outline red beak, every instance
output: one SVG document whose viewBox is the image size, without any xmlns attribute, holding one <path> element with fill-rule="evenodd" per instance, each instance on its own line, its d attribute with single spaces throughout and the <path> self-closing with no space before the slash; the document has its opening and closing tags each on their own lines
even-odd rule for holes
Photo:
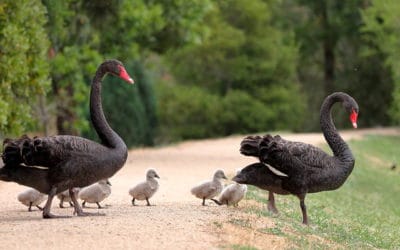
<svg viewBox="0 0 400 250">
<path fill-rule="evenodd" d="M 357 123 L 358 113 L 353 109 L 350 115 L 350 120 L 353 126 L 353 128 L 357 128 Z"/>
<path fill-rule="evenodd" d="M 120 66 L 119 65 L 120 72 L 119 77 L 129 83 L 132 84 L 134 83 L 134 80 L 129 76 L 124 67 Z"/>
</svg>

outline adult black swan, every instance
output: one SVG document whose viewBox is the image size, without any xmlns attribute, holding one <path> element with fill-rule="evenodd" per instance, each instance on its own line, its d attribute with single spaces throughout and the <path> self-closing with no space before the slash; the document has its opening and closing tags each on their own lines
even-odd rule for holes
<svg viewBox="0 0 400 250">
<path fill-rule="evenodd" d="M 127 158 L 127 148 L 124 142 L 112 129 L 107 122 L 104 115 L 101 102 L 101 80 L 108 73 L 119 77 L 129 83 L 133 83 L 121 62 L 114 60 L 105 60 L 98 68 L 92 82 L 90 97 L 90 112 L 93 125 L 101 140 L 101 144 L 81 137 L 62 135 L 31 139 L 26 136 L 16 139 L 5 139 L 3 143 L 4 149 L 2 156 L 4 167 L 0 169 L 0 180 L 16 182 L 20 184 L 32 187 L 43 193 L 48 194 L 48 199 L 43 211 L 43 218 L 63 217 L 50 214 L 51 203 L 56 194 L 68 189 L 75 208 L 74 212 L 79 216 L 90 215 L 84 212 L 78 202 L 73 188 L 87 186 L 100 180 L 109 178 L 122 168 Z"/>
<path fill-rule="evenodd" d="M 292 194 L 297 196 L 300 200 L 300 204 L 303 216 L 303 223 L 308 225 L 308 220 L 306 208 L 304 201 L 306 194 L 337 189 L 343 184 L 352 171 L 354 166 L 355 160 L 349 147 L 336 130 L 332 120 L 331 111 L 333 104 L 341 102 L 344 108 L 350 115 L 350 119 L 354 128 L 357 128 L 357 118 L 359 110 L 358 105 L 354 99 L 346 93 L 341 92 L 337 92 L 327 96 L 322 105 L 320 113 L 320 124 L 325 138 L 333 152 L 333 156 L 329 155 L 320 149 L 309 144 L 284 140 L 278 135 L 273 137 L 269 134 L 262 137 L 258 136 L 250 136 L 245 138 L 241 143 L 240 152 L 245 155 L 258 157 L 261 163 L 252 164 L 244 168 L 233 180 L 239 183 L 254 185 L 258 187 L 269 191 L 268 209 L 274 212 L 277 212 L 275 205 L 273 193 L 282 194 Z"/>
</svg>

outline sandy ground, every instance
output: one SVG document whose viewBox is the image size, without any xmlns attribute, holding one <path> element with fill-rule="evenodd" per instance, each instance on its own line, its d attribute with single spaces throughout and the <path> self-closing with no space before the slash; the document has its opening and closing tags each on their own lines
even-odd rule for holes
<svg viewBox="0 0 400 250">
<path fill-rule="evenodd" d="M 234 244 L 253 245 L 260 248 L 277 249 L 285 247 L 285 240 L 276 236 L 263 234 L 261 236 L 243 229 L 239 230 L 227 221 L 250 216 L 242 211 L 252 201 L 244 201 L 236 208 L 218 206 L 209 202 L 207 207 L 201 206 L 201 201 L 190 194 L 191 187 L 204 180 L 210 179 L 215 169 L 221 168 L 231 178 L 236 170 L 254 161 L 254 159 L 240 155 L 238 151 L 240 142 L 243 136 L 233 136 L 220 139 L 189 141 L 165 147 L 136 149 L 130 151 L 126 165 L 110 180 L 112 184 L 112 195 L 102 203 L 108 206 L 100 211 L 106 216 L 76 217 L 44 220 L 38 210 L 27 212 L 27 208 L 18 202 L 16 198 L 18 193 L 26 189 L 26 187 L 11 183 L 0 182 L 0 249 L 85 249 L 89 248 L 106 249 L 213 249 L 228 248 Z M 160 176 L 160 189 L 150 201 L 154 205 L 148 208 L 144 202 L 138 201 L 139 206 L 133 207 L 128 191 L 134 184 L 144 179 L 146 168 L 155 168 Z M 373 130 L 354 130 L 341 132 L 345 140 L 361 138 L 364 134 L 400 134 L 398 129 L 377 129 Z M 287 139 L 317 144 L 324 142 L 322 134 L 294 134 L 282 135 Z M 54 214 L 72 215 L 72 208 L 59 209 L 58 199 L 54 199 L 52 210 Z M 255 218 L 252 222 L 267 226 L 272 223 L 266 218 L 262 220 Z M 97 205 L 90 204 L 86 211 L 98 212 Z"/>
</svg>

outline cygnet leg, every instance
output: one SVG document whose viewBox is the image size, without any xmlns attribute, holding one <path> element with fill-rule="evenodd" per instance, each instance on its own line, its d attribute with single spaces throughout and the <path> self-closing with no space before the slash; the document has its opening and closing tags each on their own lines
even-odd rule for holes
<svg viewBox="0 0 400 250">
<path fill-rule="evenodd" d="M 95 213 L 83 212 L 82 208 L 78 202 L 76 196 L 75 192 L 73 192 L 73 188 L 70 188 L 69 191 L 70 196 L 72 201 L 74 205 L 74 215 L 76 212 L 77 216 L 103 216 L 106 214 L 99 213 Z"/>
<path fill-rule="evenodd" d="M 98 209 L 102 209 L 103 208 L 98 201 L 97 203 L 96 201 L 97 206 L 98 204 Z"/>
</svg>

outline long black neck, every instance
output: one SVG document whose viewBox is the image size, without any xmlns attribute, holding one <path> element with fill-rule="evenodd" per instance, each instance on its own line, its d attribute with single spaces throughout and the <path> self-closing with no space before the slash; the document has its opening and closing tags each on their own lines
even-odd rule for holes
<svg viewBox="0 0 400 250">
<path fill-rule="evenodd" d="M 92 122 L 95 129 L 98 135 L 101 140 L 102 144 L 110 148 L 126 149 L 127 148 L 123 140 L 119 137 L 117 133 L 112 130 L 105 117 L 104 114 L 101 101 L 101 81 L 105 74 L 107 73 L 101 65 L 97 71 L 95 76 L 92 82 L 91 88 L 90 101 L 90 113 Z"/>
<path fill-rule="evenodd" d="M 343 102 L 348 95 L 344 93 L 338 92 L 330 95 L 325 99 L 321 107 L 320 116 L 320 123 L 324 136 L 326 140 L 333 152 L 334 156 L 338 158 L 341 162 L 352 163 L 354 164 L 354 158 L 350 149 L 347 144 L 342 138 L 339 134 L 333 122 L 331 113 L 331 109 L 334 104 L 338 102 Z"/>
</svg>

